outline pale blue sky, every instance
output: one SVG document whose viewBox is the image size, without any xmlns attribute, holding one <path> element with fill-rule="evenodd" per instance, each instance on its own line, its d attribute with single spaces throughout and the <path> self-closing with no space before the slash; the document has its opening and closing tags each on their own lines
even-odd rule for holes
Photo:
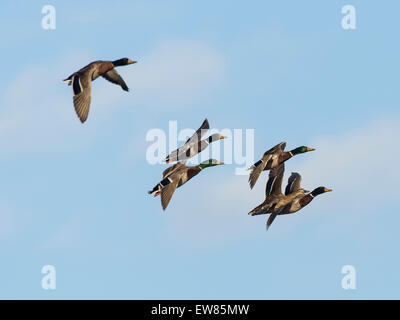
<svg viewBox="0 0 400 320">
<path fill-rule="evenodd" d="M 400 48 L 398 40 L 400 2 L 396 1 L 311 1 L 112 1 L 88 1 L 84 3 L 60 1 L 2 1 L 0 5 L 2 76 L 0 80 L 0 161 L 1 167 L 0 200 L 0 298 L 74 299 L 215 299 L 331 298 L 336 299 L 397 298 L 400 283 L 398 250 L 400 217 L 397 210 L 399 172 L 394 166 L 399 158 L 400 119 L 398 89 Z M 159 181 L 165 166 L 146 163 L 146 133 L 153 128 L 168 129 L 168 120 L 177 120 L 179 128 L 197 128 L 206 116 L 213 128 L 255 129 L 255 158 L 280 141 L 287 141 L 288 149 L 303 145 L 318 148 L 315 152 L 296 157 L 287 163 L 286 174 L 296 170 L 303 175 L 303 184 L 308 190 L 324 184 L 335 192 L 321 195 L 298 214 L 277 218 L 269 231 L 265 231 L 266 216 L 250 217 L 246 213 L 262 201 L 266 178 L 265 172 L 253 191 L 248 188 L 247 177 L 234 175 L 235 164 L 208 169 L 177 191 L 165 213 L 161 210 L 160 201 L 146 194 Z M 105 59 L 114 60 L 125 56 L 137 60 L 137 64 L 118 69 L 132 91 L 128 93 L 100 78 L 93 85 L 92 108 L 87 122 L 82 126 L 73 109 L 71 88 L 60 81 L 92 60 Z M 41 288 L 41 267 L 48 264 L 55 265 L 57 272 L 57 290 L 48 292 Z M 341 7 L 347 4 L 355 5 L 358 29 L 345 32 L 341 27 Z M 357 289 L 349 292 L 341 288 L 341 267 L 348 264 L 353 265 L 357 273 Z M 50 3 L 56 7 L 56 30 L 46 31 L 41 28 L 42 6 Z"/>
</svg>

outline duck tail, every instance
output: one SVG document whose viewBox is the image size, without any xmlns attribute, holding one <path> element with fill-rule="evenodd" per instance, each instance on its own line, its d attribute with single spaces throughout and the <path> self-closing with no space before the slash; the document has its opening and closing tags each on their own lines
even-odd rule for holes
<svg viewBox="0 0 400 320">
<path fill-rule="evenodd" d="M 257 210 L 256 209 L 258 208 L 255 208 L 249 212 L 248 215 L 254 216 L 252 215 L 257 215 L 256 212 L 257 214 Z"/>
<path fill-rule="evenodd" d="M 164 162 L 168 164 L 169 163 L 171 162 L 170 155 L 168 155 L 164 160 Z"/>
<path fill-rule="evenodd" d="M 160 186 L 158 183 L 153 189 L 148 191 L 148 194 L 153 195 L 151 194 L 156 194 L 155 197 L 160 191 Z"/>
<path fill-rule="evenodd" d="M 68 85 L 71 85 L 72 83 L 72 75 L 67 78 L 62 81 L 68 83 Z"/>
<path fill-rule="evenodd" d="M 272 207 L 268 205 L 266 206 L 263 205 L 265 204 L 260 204 L 260 205 L 256 207 L 247 214 L 253 216 L 257 215 L 270 213 L 269 210 Z"/>
</svg>

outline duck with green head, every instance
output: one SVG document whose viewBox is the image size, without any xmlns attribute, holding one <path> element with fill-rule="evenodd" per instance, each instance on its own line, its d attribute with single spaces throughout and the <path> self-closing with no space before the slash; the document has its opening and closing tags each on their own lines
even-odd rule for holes
<svg viewBox="0 0 400 320">
<path fill-rule="evenodd" d="M 158 183 L 152 190 L 147 193 L 154 194 L 154 198 L 155 197 L 161 194 L 161 202 L 163 210 L 165 210 L 169 203 L 175 190 L 184 184 L 195 176 L 203 170 L 203 169 L 219 165 L 225 164 L 214 159 L 209 159 L 195 166 L 186 166 L 184 162 L 179 162 L 168 168 L 163 172 L 163 180 Z"/>
<path fill-rule="evenodd" d="M 257 181 L 262 171 L 264 171 L 272 169 L 283 163 L 294 156 L 315 150 L 314 148 L 310 148 L 305 146 L 301 146 L 290 151 L 284 151 L 286 146 L 286 142 L 281 142 L 281 143 L 272 148 L 264 153 L 262 159 L 258 161 L 248 169 L 251 170 L 249 177 L 249 184 L 251 189 L 253 188 Z"/>
</svg>

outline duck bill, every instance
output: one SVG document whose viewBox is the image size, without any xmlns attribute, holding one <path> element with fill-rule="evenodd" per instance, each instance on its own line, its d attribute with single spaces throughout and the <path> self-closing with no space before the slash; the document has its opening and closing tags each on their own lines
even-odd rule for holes
<svg viewBox="0 0 400 320">
<path fill-rule="evenodd" d="M 217 165 L 224 165 L 224 162 L 218 162 Z"/>
<path fill-rule="evenodd" d="M 307 151 L 314 151 L 316 149 L 314 148 L 308 148 L 307 146 Z"/>
<path fill-rule="evenodd" d="M 221 135 L 220 138 L 220 140 L 225 139 L 228 137 L 224 136 Z"/>
<path fill-rule="evenodd" d="M 130 60 L 129 58 L 128 63 L 129 64 L 133 64 L 138 62 L 134 60 Z"/>
<path fill-rule="evenodd" d="M 326 192 L 330 192 L 334 190 L 326 188 L 325 188 L 324 191 Z"/>
</svg>

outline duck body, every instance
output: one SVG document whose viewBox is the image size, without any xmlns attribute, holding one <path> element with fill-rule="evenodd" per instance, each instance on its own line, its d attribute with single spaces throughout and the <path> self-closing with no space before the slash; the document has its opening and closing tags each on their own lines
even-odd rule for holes
<svg viewBox="0 0 400 320">
<path fill-rule="evenodd" d="M 155 197 L 161 194 L 161 202 L 163 210 L 165 210 L 169 203 L 175 190 L 183 185 L 190 180 L 195 176 L 201 172 L 204 168 L 224 164 L 221 162 L 219 162 L 213 159 L 210 159 L 196 166 L 186 166 L 183 162 L 179 162 L 168 168 L 163 172 L 163 180 L 158 183 L 152 190 L 147 193 L 154 194 Z"/>
<path fill-rule="evenodd" d="M 187 145 L 175 150 L 168 155 L 165 160 L 166 163 L 169 163 L 177 161 L 184 161 L 189 159 L 206 149 L 210 143 L 209 139 L 205 139 L 194 143 L 191 143 Z"/>
<path fill-rule="evenodd" d="M 208 147 L 210 143 L 226 138 L 223 136 L 218 134 L 214 134 L 210 136 L 206 139 L 201 140 L 206 133 L 209 129 L 209 124 L 207 119 L 205 119 L 199 129 L 187 140 L 183 146 L 173 151 L 163 160 L 167 163 L 178 161 L 184 161 L 189 159 L 196 155 Z"/>
<path fill-rule="evenodd" d="M 264 202 L 258 206 L 248 213 L 249 215 L 253 215 L 268 214 L 277 211 L 286 206 L 290 203 L 297 197 L 302 194 L 304 194 L 305 190 L 300 188 L 294 190 L 294 192 L 282 194 L 281 189 L 284 171 L 284 163 L 283 163 L 276 167 L 275 167 L 270 171 L 269 178 L 266 185 L 265 198 Z"/>
<path fill-rule="evenodd" d="M 328 189 L 324 187 L 318 187 L 311 192 L 306 194 L 302 194 L 295 197 L 285 205 L 275 210 L 278 216 L 279 215 L 291 214 L 300 210 L 306 206 L 318 195 L 323 193 L 333 191 L 330 189 Z"/>
<path fill-rule="evenodd" d="M 68 82 L 72 82 L 72 78 L 77 77 L 84 76 L 85 74 L 89 74 L 89 76 L 92 81 L 96 79 L 100 76 L 106 73 L 114 68 L 113 62 L 109 61 L 103 61 L 99 60 L 97 61 L 91 62 L 91 63 L 70 75 L 69 77 L 63 80 L 63 81 Z"/>
<path fill-rule="evenodd" d="M 262 172 L 265 171 L 270 170 L 277 167 L 296 155 L 302 153 L 315 150 L 315 149 L 302 146 L 297 148 L 290 151 L 284 151 L 286 146 L 286 142 L 281 142 L 269 150 L 265 152 L 262 158 L 249 168 L 251 171 L 249 177 L 249 184 L 251 189 L 253 188 Z"/>
<path fill-rule="evenodd" d="M 175 177 L 178 177 L 178 181 L 177 188 L 181 187 L 183 185 L 191 179 L 198 174 L 199 174 L 202 169 L 198 166 L 187 166 L 180 162 L 175 165 L 178 168 L 174 168 L 171 172 L 164 175 L 163 176 L 164 179 L 175 180 Z M 183 164 L 181 165 L 178 164 Z"/>
<path fill-rule="evenodd" d="M 276 217 L 276 216 L 295 213 L 303 208 L 307 205 L 318 195 L 333 190 L 323 187 L 319 187 L 310 192 L 302 188 L 301 187 L 301 175 L 295 172 L 289 177 L 287 185 L 285 189 L 285 194 L 282 194 L 281 188 L 284 174 L 284 162 L 270 171 L 266 187 L 266 197 L 263 203 L 249 212 L 249 215 L 270 214 L 266 224 L 267 229 L 268 229 Z"/>
<path fill-rule="evenodd" d="M 293 191 L 288 195 L 286 196 L 287 201 L 281 204 L 283 205 L 276 206 L 272 208 L 271 213 L 267 222 L 267 230 L 277 216 L 280 215 L 292 214 L 297 212 L 302 209 L 306 206 L 318 195 L 326 192 L 333 191 L 324 187 L 319 187 L 308 193 L 305 192 L 309 192 L 302 189 Z"/>
<path fill-rule="evenodd" d="M 79 118 L 82 123 L 86 121 L 88 116 L 91 99 L 91 83 L 100 76 L 113 83 L 121 86 L 124 91 L 129 91 L 129 89 L 125 82 L 115 69 L 115 67 L 131 64 L 137 62 L 127 58 L 123 58 L 115 61 L 95 61 L 91 63 L 70 75 L 70 76 L 62 81 L 66 82 L 73 87 L 73 99 L 75 110 Z"/>
</svg>

